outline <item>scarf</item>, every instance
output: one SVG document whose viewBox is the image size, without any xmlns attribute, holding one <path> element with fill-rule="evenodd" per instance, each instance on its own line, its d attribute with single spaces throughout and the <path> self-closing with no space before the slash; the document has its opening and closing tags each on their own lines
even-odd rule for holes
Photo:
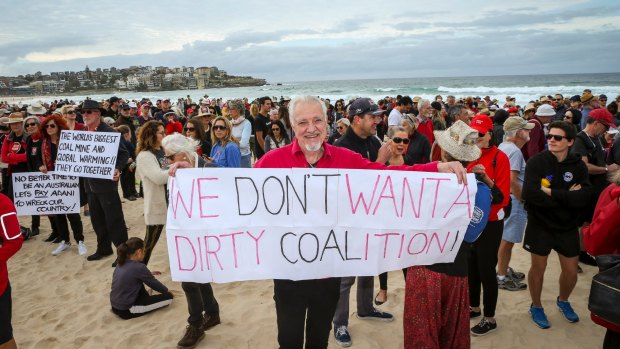
<svg viewBox="0 0 620 349">
<path fill-rule="evenodd" d="M 52 158 L 51 149 L 51 139 L 47 138 L 45 138 L 42 142 L 41 147 L 41 151 L 42 161 L 43 163 L 46 167 L 48 171 L 53 171 L 54 167 L 54 162 Z"/>
<path fill-rule="evenodd" d="M 235 120 L 236 119 L 232 119 L 230 120 L 233 126 L 235 126 L 241 124 L 244 120 L 245 122 L 245 116 L 241 115 L 240 117 Z"/>
</svg>

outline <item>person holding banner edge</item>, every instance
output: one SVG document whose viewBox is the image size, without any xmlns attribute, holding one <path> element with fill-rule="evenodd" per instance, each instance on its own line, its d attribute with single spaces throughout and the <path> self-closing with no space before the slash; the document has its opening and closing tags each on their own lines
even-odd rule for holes
<svg viewBox="0 0 620 349">
<path fill-rule="evenodd" d="M 339 297 L 340 289 L 340 278 L 326 278 L 320 279 L 295 281 L 289 280 L 274 280 L 274 297 L 276 308 L 279 346 L 283 349 L 304 347 L 304 331 L 305 333 L 305 348 L 327 348 L 331 324 Z M 349 149 L 335 147 L 326 143 L 327 135 L 327 123 L 326 106 L 321 100 L 313 96 L 301 96 L 293 98 L 289 105 L 289 112 L 295 137 L 293 143 L 265 154 L 253 167 L 258 168 L 326 168 L 371 169 L 379 170 L 389 168 L 385 164 L 369 161 Z M 434 163 L 410 166 L 393 166 L 388 169 L 456 173 L 459 183 L 466 182 L 466 171 L 459 162 Z M 389 142 L 382 146 L 380 151 L 388 152 Z"/>
<path fill-rule="evenodd" d="M 177 348 L 194 348 L 205 336 L 204 332 L 220 323 L 219 309 L 219 305 L 214 295 L 211 283 L 182 282 L 182 288 L 187 299 L 189 316 L 185 334 L 177 344 Z M 165 157 L 170 164 L 168 172 L 170 176 L 175 176 L 177 168 L 212 167 L 216 167 L 216 163 L 208 162 L 196 153 L 199 143 L 194 139 L 175 133 L 164 138 L 162 142 L 162 146 L 165 152 Z"/>
<path fill-rule="evenodd" d="M 97 248 L 95 253 L 86 258 L 90 261 L 99 260 L 114 253 L 110 243 L 117 247 L 128 239 L 127 230 L 122 209 L 122 205 L 118 192 L 118 184 L 121 169 L 125 167 L 129 155 L 123 144 L 119 143 L 113 179 L 85 178 L 85 187 L 88 198 L 91 222 L 97 236 Z M 94 132 L 116 132 L 114 129 L 104 123 L 99 103 L 93 100 L 88 99 L 83 102 L 81 109 L 87 131 Z"/>
<path fill-rule="evenodd" d="M 56 160 L 61 131 L 69 129 L 66 122 L 59 114 L 52 114 L 44 119 L 40 127 L 41 143 L 36 162 L 35 168 L 44 173 L 54 170 L 54 166 Z M 83 227 L 80 215 L 79 213 L 70 213 L 68 214 L 58 214 L 54 215 L 54 220 L 60 241 L 58 246 L 51 254 L 55 256 L 70 248 L 69 228 L 67 223 L 67 219 L 70 223 L 74 238 L 78 245 L 78 252 L 81 256 L 87 254 L 87 249 L 84 243 Z"/>
</svg>

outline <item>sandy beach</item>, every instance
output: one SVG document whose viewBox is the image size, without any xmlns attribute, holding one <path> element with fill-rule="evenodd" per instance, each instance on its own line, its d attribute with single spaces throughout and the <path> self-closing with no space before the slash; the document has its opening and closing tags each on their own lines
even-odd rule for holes
<svg viewBox="0 0 620 349">
<path fill-rule="evenodd" d="M 55 245 L 43 241 L 51 231 L 47 218 L 41 218 L 41 235 L 25 242 L 21 251 L 9 261 L 9 276 L 13 291 L 13 324 L 15 338 L 20 348 L 175 348 L 177 342 L 184 334 L 187 316 L 187 305 L 180 283 L 171 282 L 164 232 L 153 253 L 149 266 L 152 271 L 161 271 L 160 280 L 171 289 L 175 296 L 172 306 L 141 318 L 123 321 L 110 312 L 109 293 L 113 269 L 111 265 L 113 257 L 91 262 L 78 255 L 74 240 L 71 249 L 56 257 L 50 255 Z M 584 270 L 570 299 L 581 321 L 573 325 L 565 321 L 554 305 L 558 289 L 557 280 L 560 269 L 556 254 L 552 252 L 547 270 L 542 302 L 553 327 L 543 331 L 532 323 L 527 312 L 530 302 L 529 291 L 513 292 L 500 290 L 497 314 L 498 330 L 482 338 L 472 337 L 472 348 L 601 348 L 604 329 L 590 322 L 587 301 L 591 280 L 596 271 L 595 267 L 581 266 Z M 221 308 L 221 324 L 208 331 L 205 338 L 196 348 L 277 348 L 275 310 L 273 298 L 273 284 L 270 280 L 213 285 L 214 291 Z M 396 320 L 391 323 L 364 322 L 355 317 L 355 291 L 351 292 L 351 315 L 349 327 L 353 340 L 353 348 L 403 348 L 402 318 L 404 299 L 404 282 L 400 271 L 390 272 L 389 283 L 389 301 L 379 308 L 395 315 Z M 133 202 L 122 200 L 129 236 L 144 237 L 142 198 Z M 529 268 L 529 254 L 519 246 L 514 249 L 512 267 L 525 273 Z M 95 251 L 96 239 L 89 217 L 83 217 L 85 241 L 90 253 Z M 30 226 L 30 217 L 19 217 L 23 225 Z M 340 348 L 331 336 L 329 348 Z"/>
</svg>

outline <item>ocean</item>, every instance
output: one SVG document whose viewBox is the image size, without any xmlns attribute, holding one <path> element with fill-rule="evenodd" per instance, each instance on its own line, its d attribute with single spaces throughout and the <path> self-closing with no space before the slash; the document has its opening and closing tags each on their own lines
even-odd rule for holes
<svg viewBox="0 0 620 349">
<path fill-rule="evenodd" d="M 453 94 L 457 97 L 475 96 L 496 98 L 503 105 L 506 95 L 514 96 L 518 104 L 523 105 L 544 95 L 560 93 L 566 96 L 579 95 L 587 88 L 591 89 L 595 95 L 606 94 L 610 101 L 620 94 L 620 72 L 599 74 L 524 75 L 463 77 L 413 78 L 391 79 L 339 80 L 291 82 L 273 83 L 266 86 L 193 90 L 139 92 L 118 91 L 112 94 L 92 94 L 87 96 L 97 100 L 106 99 L 113 95 L 127 99 L 139 99 L 146 97 L 153 99 L 169 97 L 173 100 L 190 95 L 193 100 L 197 101 L 205 95 L 225 99 L 247 97 L 251 100 L 258 97 L 267 96 L 274 97 L 304 95 L 315 95 L 334 100 L 341 98 L 370 97 L 376 101 L 387 96 L 405 95 L 418 96 L 433 100 L 436 95 L 448 96 Z M 48 96 L 33 98 L 20 98 L 25 104 L 36 100 L 46 102 L 60 98 L 78 101 L 83 100 L 87 95 L 77 95 L 70 96 Z"/>
</svg>

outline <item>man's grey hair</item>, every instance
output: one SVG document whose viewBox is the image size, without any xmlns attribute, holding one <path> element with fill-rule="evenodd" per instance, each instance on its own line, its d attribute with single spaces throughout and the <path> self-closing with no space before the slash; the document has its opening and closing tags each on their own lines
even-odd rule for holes
<svg viewBox="0 0 620 349">
<path fill-rule="evenodd" d="M 510 138 L 515 138 L 519 130 L 512 130 L 508 131 L 505 131 L 504 133 L 503 140 L 506 141 Z"/>
<path fill-rule="evenodd" d="M 325 103 L 318 98 L 310 95 L 304 96 L 297 96 L 293 98 L 290 102 L 288 106 L 290 120 L 293 124 L 297 124 L 296 117 L 296 110 L 299 104 L 316 104 L 320 106 L 322 111 L 322 115 L 325 120 L 327 117 L 326 112 L 327 114 L 327 109 Z"/>
<path fill-rule="evenodd" d="M 425 99 L 420 99 L 418 102 L 418 109 L 420 109 L 423 105 L 432 103 L 429 100 Z"/>
<path fill-rule="evenodd" d="M 464 110 L 469 108 L 463 104 L 456 104 L 452 106 L 451 106 L 448 111 L 448 116 L 452 122 L 456 121 L 457 119 L 463 111 Z"/>
</svg>

